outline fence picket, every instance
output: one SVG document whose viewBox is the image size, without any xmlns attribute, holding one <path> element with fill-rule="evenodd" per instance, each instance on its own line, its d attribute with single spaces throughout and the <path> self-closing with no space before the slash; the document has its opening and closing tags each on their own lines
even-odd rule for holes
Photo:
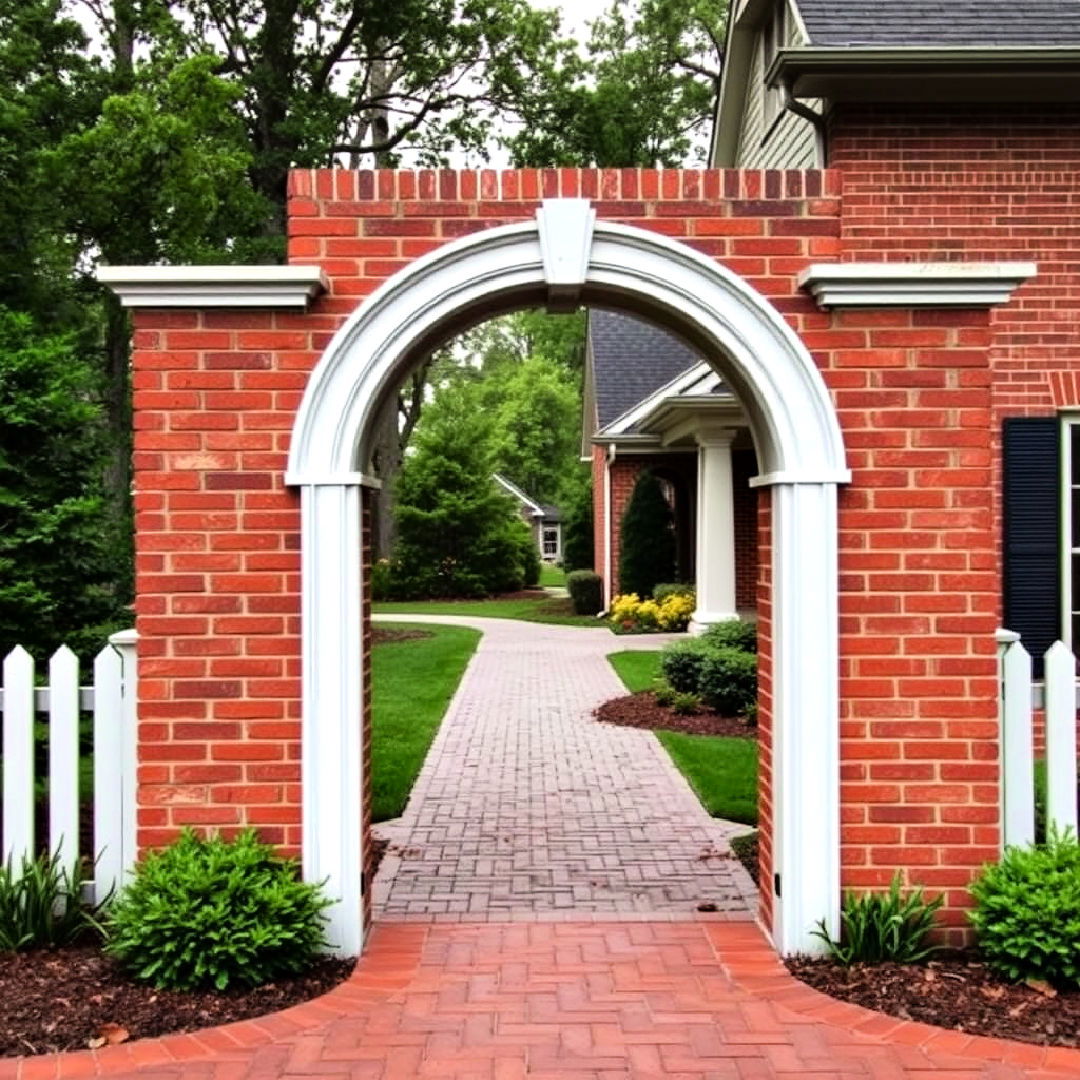
<svg viewBox="0 0 1080 1080">
<path fill-rule="evenodd" d="M 122 771 L 125 758 L 123 740 L 121 683 L 122 677 L 122 663 L 120 655 L 110 644 L 99 652 L 94 662 L 95 699 L 94 705 L 94 854 L 97 860 L 94 875 L 94 899 L 98 904 L 115 888 L 119 887 L 124 866 L 122 797 L 123 785 Z"/>
<path fill-rule="evenodd" d="M 1029 845 L 1035 840 L 1034 804 L 1034 753 L 1032 732 L 1031 657 L 1017 639 L 1005 648 L 1002 660 L 1003 684 L 1001 734 L 1002 784 L 1002 840 L 1004 845 Z"/>
<path fill-rule="evenodd" d="M 3 859 L 10 859 L 17 868 L 24 856 L 32 856 L 34 848 L 34 660 L 21 646 L 16 646 L 3 661 L 3 674 L 5 690 L 3 706 Z"/>
<path fill-rule="evenodd" d="M 1060 829 L 1069 826 L 1075 830 L 1077 825 L 1076 710 L 1076 662 L 1071 651 L 1059 640 L 1045 653 L 1047 796 L 1047 823 L 1055 822 Z"/>
<path fill-rule="evenodd" d="M 61 646 L 50 660 L 49 671 L 50 694 L 49 699 L 49 851 L 59 853 L 61 865 L 71 869 L 79 855 L 79 667 L 77 656 L 66 646 Z"/>
</svg>

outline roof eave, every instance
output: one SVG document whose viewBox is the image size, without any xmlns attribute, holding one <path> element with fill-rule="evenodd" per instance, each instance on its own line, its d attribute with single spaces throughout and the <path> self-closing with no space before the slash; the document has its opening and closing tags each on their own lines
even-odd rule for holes
<svg viewBox="0 0 1080 1080">
<path fill-rule="evenodd" d="M 1029 96 L 1037 100 L 1075 100 L 1080 76 L 1080 47 L 1072 46 L 805 46 L 781 49 L 764 77 L 770 85 L 787 85 L 795 96 L 841 101 L 851 97 L 863 100 L 902 98 L 910 101 L 913 87 L 919 98 L 960 95 L 972 100 L 1017 100 Z"/>
</svg>

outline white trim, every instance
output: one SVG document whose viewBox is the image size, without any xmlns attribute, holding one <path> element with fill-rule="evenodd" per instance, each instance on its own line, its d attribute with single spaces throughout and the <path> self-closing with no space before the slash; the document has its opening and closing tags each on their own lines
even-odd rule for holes
<svg viewBox="0 0 1080 1080">
<path fill-rule="evenodd" d="M 775 742 L 794 794 L 781 805 L 799 807 L 795 827 L 787 815 L 777 818 L 778 832 L 795 828 L 786 846 L 787 891 L 794 897 L 774 926 L 774 941 L 782 953 L 821 951 L 812 931 L 818 918 L 836 926 L 840 893 L 827 872 L 839 859 L 839 787 L 826 763 L 837 758 L 837 691 L 838 669 L 835 485 L 848 477 L 842 436 L 829 392 L 811 356 L 785 320 L 761 295 L 727 269 L 677 241 L 634 227 L 598 221 L 593 232 L 581 302 L 636 312 L 690 339 L 711 359 L 744 408 L 763 472 L 804 481 L 777 486 L 773 538 L 780 661 L 774 674 Z M 327 881 L 331 895 L 341 898 L 332 911 L 328 938 L 345 953 L 359 949 L 359 808 L 362 774 L 358 744 L 365 675 L 357 653 L 360 620 L 358 487 L 310 487 L 306 480 L 365 467 L 380 402 L 419 358 L 461 326 L 495 310 L 544 302 L 549 287 L 536 220 L 478 232 L 417 259 L 363 301 L 333 338 L 310 378 L 292 431 L 288 475 L 303 486 L 303 724 L 305 873 Z"/>
<path fill-rule="evenodd" d="M 959 263 L 925 262 L 921 263 L 874 263 L 812 264 L 798 275 L 798 284 L 811 292 L 820 307 L 987 307 L 1008 302 L 1014 290 L 1037 273 L 1037 264 L 1014 262 L 988 263 Z"/>
<path fill-rule="evenodd" d="M 533 511 L 533 516 L 544 517 L 544 511 L 536 502 L 531 499 L 519 488 L 500 474 L 496 472 L 492 474 L 494 479 L 514 498 Z"/>
<path fill-rule="evenodd" d="M 611 468 L 617 456 L 616 443 L 610 443 L 604 456 L 604 561 L 603 574 L 604 612 L 610 609 L 613 599 L 612 547 L 613 523 L 611 519 L 612 501 L 612 491 Z"/>
<path fill-rule="evenodd" d="M 320 266 L 309 265 L 291 266 L 103 266 L 97 268 L 95 278 L 116 293 L 124 308 L 246 308 L 257 307 L 305 309 L 314 297 L 328 289 L 328 282 Z"/>
<path fill-rule="evenodd" d="M 325 881 L 326 894 L 335 902 L 327 909 L 326 939 L 335 950 L 346 956 L 358 956 L 363 944 L 362 847 L 362 720 L 364 696 L 362 635 L 361 512 L 360 487 L 355 484 L 307 486 L 301 488 L 302 660 L 302 864 L 305 881 Z"/>
<path fill-rule="evenodd" d="M 781 484 L 796 484 L 849 483 L 851 479 L 851 470 L 847 469 L 820 472 L 813 470 L 791 469 L 763 473 L 749 479 L 748 484 L 751 488 L 766 487 Z"/>
<path fill-rule="evenodd" d="M 322 475 L 312 474 L 301 479 L 293 476 L 288 471 L 285 475 L 285 485 L 290 486 L 331 486 L 354 485 L 369 488 L 375 490 L 381 490 L 384 482 L 379 478 L 367 473 L 355 471 L 344 471 L 335 473 L 329 473 Z"/>
<path fill-rule="evenodd" d="M 1060 611 L 1060 639 L 1073 651 L 1079 643 L 1073 641 L 1073 570 L 1074 556 L 1080 556 L 1080 548 L 1073 545 L 1073 525 L 1072 500 L 1073 484 L 1080 484 L 1080 479 L 1073 477 L 1071 445 L 1071 429 L 1080 426 L 1080 416 L 1074 411 L 1063 410 L 1059 415 L 1059 494 L 1060 500 L 1059 533 L 1060 589 L 1059 603 Z"/>
<path fill-rule="evenodd" d="M 576 307 L 587 273 L 596 213 L 588 199 L 563 198 L 542 200 L 541 208 L 535 212 L 548 295 L 548 307 L 560 310 Z"/>
<path fill-rule="evenodd" d="M 689 368 L 636 404 L 598 432 L 597 437 L 604 438 L 609 435 L 619 435 L 625 433 L 645 418 L 668 398 L 680 395 L 693 386 L 708 374 L 715 374 L 715 370 L 704 360 Z"/>
</svg>

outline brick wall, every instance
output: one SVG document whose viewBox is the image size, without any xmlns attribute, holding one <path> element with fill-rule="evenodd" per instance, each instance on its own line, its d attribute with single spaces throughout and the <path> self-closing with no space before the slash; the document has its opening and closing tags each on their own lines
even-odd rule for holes
<svg viewBox="0 0 1080 1080">
<path fill-rule="evenodd" d="M 845 885 L 884 884 L 895 869 L 950 893 L 950 919 L 960 925 L 965 883 L 997 843 L 994 647 L 999 588 L 994 506 L 996 430 L 1004 408 L 1049 408 L 1040 365 L 1065 369 L 1074 350 L 1068 221 L 1076 180 L 1049 155 L 1067 152 L 1059 139 L 987 155 L 969 192 L 946 126 L 938 137 L 914 134 L 898 120 L 872 153 L 860 142 L 856 116 L 833 134 L 835 169 L 825 173 L 549 170 L 395 173 L 300 172 L 291 181 L 290 258 L 324 266 L 331 289 L 306 315 L 142 312 L 136 320 L 138 626 L 142 636 L 140 844 L 160 843 L 186 822 L 234 827 L 250 821 L 290 848 L 299 844 L 299 650 L 298 505 L 282 484 L 285 449 L 306 376 L 334 330 L 359 301 L 409 260 L 459 235 L 531 216 L 540 196 L 583 195 L 594 199 L 600 216 L 660 231 L 718 259 L 773 301 L 811 350 L 834 397 L 854 473 L 840 507 L 843 860 Z M 977 252 L 1061 263 L 1005 313 L 820 312 L 796 286 L 795 275 L 810 262 L 842 258 L 966 257 Z M 761 641 L 762 808 L 766 857 L 771 804 L 769 512 L 765 493 L 758 514 L 758 601 Z M 979 187 L 998 168 L 1011 186 L 1003 203 Z M 1008 219 L 988 226 L 971 217 L 982 205 L 1008 206 Z M 1046 191 L 1028 192 L 1022 179 L 1042 167 Z M 915 161 L 927 161 L 932 176 L 921 179 Z M 950 151 L 952 175 L 937 175 Z"/>
</svg>

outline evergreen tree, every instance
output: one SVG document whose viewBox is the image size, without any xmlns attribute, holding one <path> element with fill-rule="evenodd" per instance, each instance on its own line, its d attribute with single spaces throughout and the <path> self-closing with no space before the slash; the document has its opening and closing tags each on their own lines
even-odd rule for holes
<svg viewBox="0 0 1080 1080">
<path fill-rule="evenodd" d="M 511 499 L 493 481 L 492 448 L 486 421 L 481 413 L 460 407 L 457 388 L 449 388 L 429 408 L 415 438 L 415 452 L 406 458 L 397 482 L 397 507 L 398 539 L 392 566 L 393 591 L 402 598 L 475 596 L 520 590 L 525 582 L 527 557 L 535 558 L 535 546 Z"/>
<path fill-rule="evenodd" d="M 563 526 L 562 563 L 564 571 L 589 570 L 594 569 L 594 527 L 591 478 L 586 475 L 583 483 L 579 483 L 574 491 L 567 496 Z"/>
<path fill-rule="evenodd" d="M 659 480 L 647 469 L 639 475 L 621 523 L 620 532 L 619 591 L 624 594 L 635 593 L 642 597 L 650 596 L 656 584 L 675 580 L 676 571 L 676 541 L 672 509 L 663 494 Z"/>
</svg>

